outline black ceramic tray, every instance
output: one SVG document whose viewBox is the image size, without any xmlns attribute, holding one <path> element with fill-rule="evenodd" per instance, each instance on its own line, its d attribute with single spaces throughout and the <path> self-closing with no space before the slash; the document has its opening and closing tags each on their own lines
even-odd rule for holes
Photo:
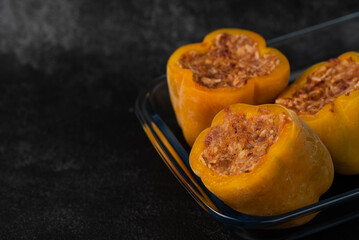
<svg viewBox="0 0 359 240">
<path fill-rule="evenodd" d="M 252 216 L 240 213 L 230 208 L 210 192 L 206 188 L 190 168 L 188 156 L 190 149 L 184 140 L 180 129 L 176 121 L 167 90 L 166 76 L 162 76 L 154 80 L 153 85 L 145 92 L 139 94 L 136 104 L 136 113 L 145 132 L 155 148 L 173 174 L 200 206 L 218 220 L 227 223 L 234 228 L 234 232 L 246 239 L 297 239 L 331 227 L 359 216 L 359 176 L 344 176 L 336 174 L 334 183 L 328 192 L 323 195 L 318 203 L 307 206 L 285 214 L 267 217 Z M 359 50 L 359 12 L 292 33 L 267 41 L 267 45 L 278 49 L 286 55 L 291 65 L 291 82 L 305 69 L 315 63 L 336 57 L 345 52 Z M 275 226 L 304 215 L 321 211 L 312 221 L 302 226 L 283 230 L 265 230 L 269 227 Z"/>
</svg>

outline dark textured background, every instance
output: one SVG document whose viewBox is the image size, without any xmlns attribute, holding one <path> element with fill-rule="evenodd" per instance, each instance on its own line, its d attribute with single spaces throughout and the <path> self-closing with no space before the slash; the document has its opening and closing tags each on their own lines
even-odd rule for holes
<svg viewBox="0 0 359 240">
<path fill-rule="evenodd" d="M 239 27 L 259 32 L 267 39 L 275 37 L 359 10 L 358 1 L 268 1 L 264 4 L 258 1 L 174 1 L 158 0 L 154 1 L 36 0 L 0 0 L 0 239 L 232 239 L 232 233 L 201 209 L 184 190 L 167 169 L 143 132 L 135 116 L 133 107 L 136 96 L 153 78 L 164 73 L 167 59 L 176 48 L 187 43 L 200 41 L 206 33 L 221 27 Z M 313 240 L 329 234 L 338 238 L 358 224 L 357 220 L 313 236 Z"/>
</svg>

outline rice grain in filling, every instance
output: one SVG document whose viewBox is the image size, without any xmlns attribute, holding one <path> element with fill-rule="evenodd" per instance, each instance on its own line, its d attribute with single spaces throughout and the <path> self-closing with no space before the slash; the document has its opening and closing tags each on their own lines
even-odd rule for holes
<svg viewBox="0 0 359 240">
<path fill-rule="evenodd" d="M 209 88 L 226 88 L 235 87 L 239 88 L 245 85 L 249 79 L 259 76 L 264 76 L 269 74 L 279 65 L 280 61 L 275 55 L 266 55 L 260 56 L 257 42 L 244 35 L 233 35 L 226 33 L 221 33 L 216 36 L 208 52 L 203 54 L 195 51 L 190 51 L 182 55 L 179 60 L 178 63 L 180 67 L 192 70 L 193 74 L 193 80 L 198 83 Z"/>
<path fill-rule="evenodd" d="M 207 167 L 221 175 L 235 175 L 250 172 L 256 166 L 261 163 L 262 158 L 277 139 L 279 134 L 285 123 L 289 122 L 290 118 L 283 113 L 276 115 L 271 113 L 265 109 L 259 108 L 258 114 L 248 118 L 244 113 L 231 112 L 227 107 L 223 122 L 210 129 L 205 139 L 205 148 L 200 157 L 201 160 Z"/>
<path fill-rule="evenodd" d="M 280 98 L 276 100 L 276 103 L 280 104 L 302 115 L 314 115 L 326 105 L 333 102 L 338 97 L 344 94 L 349 95 L 353 91 L 359 89 L 359 64 L 350 57 L 346 59 L 330 59 L 327 64 L 315 71 L 307 77 L 305 85 L 296 91 L 291 98 Z"/>
</svg>

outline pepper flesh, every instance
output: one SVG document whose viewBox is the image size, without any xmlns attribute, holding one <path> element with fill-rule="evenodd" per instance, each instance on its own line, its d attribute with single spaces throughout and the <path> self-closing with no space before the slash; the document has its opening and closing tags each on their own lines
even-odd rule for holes
<svg viewBox="0 0 359 240">
<path fill-rule="evenodd" d="M 276 49 L 266 47 L 265 40 L 258 34 L 250 31 L 238 29 L 219 29 L 207 35 L 201 43 L 188 44 L 177 49 L 170 57 L 167 64 L 167 78 L 170 96 L 179 126 L 181 127 L 185 138 L 189 145 L 193 145 L 196 138 L 202 130 L 209 126 L 214 116 L 222 109 L 231 104 L 237 103 L 260 104 L 272 102 L 288 84 L 290 68 L 287 58 Z M 197 83 L 193 79 L 193 72 L 189 69 L 181 68 L 178 62 L 182 55 L 190 51 L 195 51 L 203 54 L 207 52 L 216 36 L 222 33 L 226 33 L 234 35 L 244 35 L 257 42 L 260 55 L 275 55 L 279 60 L 279 64 L 270 74 L 263 76 L 258 76 L 247 80 L 246 84 L 240 88 L 234 87 L 228 88 L 209 88 Z"/>
<path fill-rule="evenodd" d="M 230 106 L 230 111 L 236 113 L 243 113 L 250 116 L 260 114 L 259 108 L 268 110 L 274 114 L 284 114 L 291 119 L 284 127 L 279 134 L 276 141 L 271 145 L 267 153 L 262 157 L 260 162 L 250 172 L 244 172 L 234 175 L 219 174 L 214 170 L 210 168 L 200 159 L 206 148 L 206 138 L 210 130 L 223 123 L 226 114 L 224 109 L 216 115 L 210 127 L 204 130 L 195 141 L 190 154 L 190 164 L 192 169 L 201 179 L 207 188 L 219 198 L 232 208 L 242 213 L 261 216 L 270 216 L 285 213 L 316 202 L 323 193 L 328 190 L 332 183 L 334 175 L 333 164 L 329 152 L 316 134 L 305 124 L 300 120 L 294 112 L 276 104 L 254 106 L 245 104 L 235 104 Z M 296 219 L 282 227 L 290 227 L 303 224 L 313 218 L 315 214 Z"/>
<path fill-rule="evenodd" d="M 313 115 L 297 113 L 300 118 L 313 129 L 327 147 L 333 159 L 335 170 L 338 173 L 348 175 L 359 174 L 359 94 L 359 90 L 354 90 L 349 93 L 345 94 L 338 97 L 332 102 L 326 105 Z M 296 91 L 305 85 L 308 76 L 322 67 L 327 63 L 325 61 L 314 65 L 301 74 L 295 82 L 284 91 L 277 100 L 280 99 L 291 98 Z M 347 52 L 338 57 L 338 59 L 346 59 L 350 58 L 359 64 L 359 54 L 355 52 Z"/>
</svg>

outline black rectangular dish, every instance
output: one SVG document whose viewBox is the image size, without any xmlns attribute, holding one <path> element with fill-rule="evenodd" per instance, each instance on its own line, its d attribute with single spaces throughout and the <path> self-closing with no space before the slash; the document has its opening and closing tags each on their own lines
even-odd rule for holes
<svg viewBox="0 0 359 240">
<path fill-rule="evenodd" d="M 138 96 L 136 104 L 136 113 L 144 130 L 157 151 L 173 174 L 200 206 L 217 219 L 228 224 L 236 230 L 233 230 L 245 239 L 297 239 L 331 227 L 359 216 L 359 176 L 345 176 L 336 174 L 334 182 L 329 191 L 322 196 L 319 202 L 284 214 L 267 217 L 252 216 L 240 213 L 230 208 L 210 192 L 206 188 L 190 168 L 188 156 L 190 148 L 183 139 L 182 133 L 177 123 L 169 98 L 166 77 L 162 76 L 155 80 L 150 89 Z M 315 63 L 336 57 L 345 52 L 359 50 L 359 12 L 350 15 L 308 28 L 267 41 L 267 45 L 278 49 L 286 55 L 291 65 L 291 73 L 290 82 L 294 81 L 303 70 Z M 290 229 L 278 230 L 264 230 L 269 227 L 274 227 L 301 216 L 312 213 L 321 211 L 312 221 L 302 226 Z"/>
</svg>

